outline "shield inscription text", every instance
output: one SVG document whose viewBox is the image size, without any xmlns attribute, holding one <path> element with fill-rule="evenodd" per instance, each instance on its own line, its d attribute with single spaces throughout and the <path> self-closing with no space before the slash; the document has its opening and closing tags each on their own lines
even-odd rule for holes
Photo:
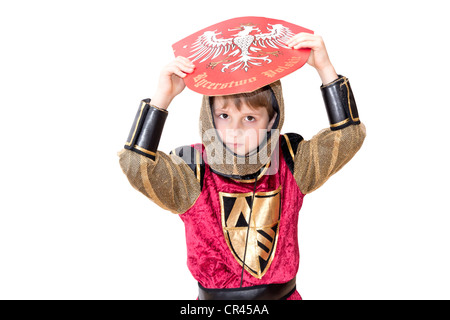
<svg viewBox="0 0 450 320">
<path fill-rule="evenodd" d="M 245 260 L 245 269 L 256 278 L 262 278 L 269 268 L 274 256 L 278 237 L 278 232 L 280 217 L 280 197 L 281 185 L 277 190 L 266 192 L 259 192 L 255 193 L 251 221 L 249 221 L 252 198 L 252 192 L 246 193 L 219 193 L 220 198 L 221 210 L 222 226 L 225 238 L 229 248 L 238 263 L 242 266 L 244 257 L 245 245 L 248 229 L 248 242 Z"/>
</svg>

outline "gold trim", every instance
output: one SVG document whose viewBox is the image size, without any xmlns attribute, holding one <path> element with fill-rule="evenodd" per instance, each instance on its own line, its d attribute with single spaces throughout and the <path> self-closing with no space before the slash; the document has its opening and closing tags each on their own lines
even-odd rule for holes
<svg viewBox="0 0 450 320">
<path fill-rule="evenodd" d="M 199 154 L 198 150 L 194 149 L 196 153 L 196 168 L 197 174 L 196 174 L 198 182 L 200 183 L 201 177 L 200 178 L 201 173 L 200 166 L 200 152 Z"/>
<path fill-rule="evenodd" d="M 269 228 L 271 228 L 277 224 L 279 222 L 276 222 L 269 225 L 266 225 L 258 227 L 258 229 Z M 239 230 L 243 228 L 244 227 L 226 227 L 226 230 Z M 254 227 L 250 226 L 251 229 L 256 229 L 256 227 Z"/>
<path fill-rule="evenodd" d="M 156 153 L 145 149 L 137 145 L 135 145 L 134 148 L 140 151 L 153 156 L 156 156 Z"/>
<path fill-rule="evenodd" d="M 350 90 L 348 84 L 348 79 L 345 77 L 343 77 L 344 81 L 340 86 L 345 85 L 347 89 L 348 103 L 348 105 L 350 113 L 351 118 L 353 122 L 359 121 L 359 118 L 355 118 L 353 117 L 351 105 L 350 100 Z"/>
<path fill-rule="evenodd" d="M 342 78 L 338 76 L 338 78 L 326 84 L 323 84 L 322 87 L 325 88 L 332 85 L 337 82 L 343 78 L 344 78 L 346 77 L 342 77 Z"/>
<path fill-rule="evenodd" d="M 344 120 L 334 124 L 331 124 L 330 127 L 332 127 L 332 128 L 340 126 L 350 121 L 350 118 L 348 118 Z"/>
<path fill-rule="evenodd" d="M 269 161 L 266 165 L 263 170 L 258 176 L 256 179 L 257 180 L 259 180 L 266 172 L 270 166 L 271 162 Z M 253 179 L 246 180 L 232 179 L 232 180 L 236 182 L 247 183 L 251 183 L 255 182 L 255 178 Z"/>
<path fill-rule="evenodd" d="M 147 167 L 147 163 L 143 160 L 140 164 L 140 171 L 142 183 L 145 191 L 148 195 L 149 198 L 151 199 L 158 205 L 162 208 L 169 211 L 176 213 L 177 212 L 171 211 L 169 207 L 165 206 L 164 204 L 159 198 L 153 188 L 148 174 Z"/>
<path fill-rule="evenodd" d="M 132 140 L 133 141 L 135 135 L 137 130 L 137 128 L 140 122 L 141 116 L 142 118 L 142 113 L 146 104 L 144 101 L 141 101 L 141 107 L 140 114 L 136 123 L 136 124 L 132 137 L 131 137 L 131 141 L 126 141 L 125 145 L 131 146 L 131 142 Z"/>
<path fill-rule="evenodd" d="M 246 197 L 254 194 L 252 193 L 254 192 L 242 193 L 231 193 L 219 192 L 219 195 L 222 195 L 228 197 Z M 271 196 L 276 194 L 281 190 L 282 186 L 280 185 L 276 190 L 265 192 L 257 192 L 256 191 L 255 196 Z"/>
<path fill-rule="evenodd" d="M 149 104 L 149 106 L 154 108 L 158 110 L 163 112 L 168 113 L 168 110 L 155 106 L 157 105 Z"/>
<path fill-rule="evenodd" d="M 331 173 L 334 168 L 337 161 L 338 156 L 339 152 L 339 148 L 341 140 L 342 134 L 342 130 L 338 130 L 335 134 L 334 136 L 333 147 L 331 154 L 331 158 L 328 171 L 327 176 L 331 176 Z"/>
<path fill-rule="evenodd" d="M 320 161 L 319 155 L 320 157 L 319 148 L 319 139 L 311 139 L 310 148 L 310 160 L 311 158 L 314 164 L 314 179 L 316 179 L 317 180 L 320 176 L 321 178 L 320 164 L 319 159 Z"/>
<path fill-rule="evenodd" d="M 292 147 L 290 143 L 290 141 L 287 135 L 286 134 L 282 135 L 284 136 L 288 146 L 289 151 L 293 160 L 294 160 L 294 155 Z"/>
</svg>

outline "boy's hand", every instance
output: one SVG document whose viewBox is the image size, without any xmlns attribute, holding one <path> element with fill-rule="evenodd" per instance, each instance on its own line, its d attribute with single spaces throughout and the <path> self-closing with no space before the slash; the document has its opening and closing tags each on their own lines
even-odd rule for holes
<svg viewBox="0 0 450 320">
<path fill-rule="evenodd" d="M 152 104 L 153 104 L 160 108 L 167 109 L 172 100 L 179 94 L 183 91 L 185 87 L 184 78 L 188 73 L 192 73 L 195 67 L 190 60 L 184 57 L 179 56 L 174 60 L 163 68 L 160 74 L 158 86 L 156 94 L 152 97 Z"/>
<path fill-rule="evenodd" d="M 338 78 L 338 76 L 335 71 L 331 63 L 322 37 L 313 34 L 305 33 L 299 33 L 288 40 L 286 44 L 290 47 L 294 49 L 306 48 L 310 48 L 311 52 L 307 63 L 316 69 L 318 72 L 323 84 L 326 84 L 331 82 Z"/>
</svg>

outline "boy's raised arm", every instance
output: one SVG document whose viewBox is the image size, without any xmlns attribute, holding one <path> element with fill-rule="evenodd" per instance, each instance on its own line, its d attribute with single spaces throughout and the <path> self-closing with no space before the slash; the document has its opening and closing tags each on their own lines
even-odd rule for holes
<svg viewBox="0 0 450 320">
<path fill-rule="evenodd" d="M 330 123 L 330 128 L 322 130 L 310 140 L 301 141 L 298 145 L 294 163 L 294 175 L 298 185 L 302 193 L 306 194 L 315 190 L 328 180 L 328 178 L 341 169 L 356 153 L 361 147 L 366 135 L 365 126 L 360 122 L 356 105 L 350 85 L 346 77 L 340 76 L 338 79 L 327 85 L 321 87 L 322 92 Z"/>
<path fill-rule="evenodd" d="M 197 173 L 182 159 L 173 153 L 169 155 L 157 150 L 167 111 L 150 105 L 150 100 L 147 99 L 142 101 L 124 148 L 119 154 L 119 161 L 122 169 L 132 186 L 161 207 L 174 213 L 181 214 L 188 210 L 195 202 L 200 194 L 201 188 L 200 182 L 197 177 Z"/>
<path fill-rule="evenodd" d="M 164 124 L 168 114 L 167 108 L 175 96 L 182 92 L 185 86 L 182 78 L 186 72 L 190 72 L 191 68 L 183 58 L 179 57 L 162 70 L 157 92 L 153 101 L 149 99 L 142 100 L 123 150 L 119 154 L 121 167 L 133 187 L 142 193 L 161 207 L 174 213 L 181 214 L 188 210 L 195 202 L 201 191 L 201 185 L 199 166 L 193 166 L 185 157 L 181 158 L 176 154 L 166 154 L 157 150 Z M 196 155 L 197 150 L 192 149 L 193 159 L 199 159 Z"/>
<path fill-rule="evenodd" d="M 322 130 L 310 140 L 303 140 L 298 144 L 294 159 L 294 176 L 302 193 L 307 194 L 317 189 L 332 175 L 342 168 L 356 153 L 360 149 L 366 134 L 364 125 L 360 121 L 354 97 L 348 79 L 337 75 L 331 63 L 322 37 L 306 33 L 300 33 L 291 38 L 287 43 L 292 49 L 311 48 L 311 52 L 307 63 L 316 69 L 323 83 L 321 89 L 331 128 Z"/>
</svg>

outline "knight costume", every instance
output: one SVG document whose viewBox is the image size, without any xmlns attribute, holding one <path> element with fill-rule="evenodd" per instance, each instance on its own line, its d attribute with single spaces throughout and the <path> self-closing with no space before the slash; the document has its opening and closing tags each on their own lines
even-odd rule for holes
<svg viewBox="0 0 450 320">
<path fill-rule="evenodd" d="M 124 149 L 119 153 L 121 166 L 131 185 L 161 207 L 179 215 L 185 226 L 187 249 L 187 266 L 199 285 L 199 299 L 283 299 L 294 300 L 302 299 L 295 286 L 295 280 L 299 265 L 299 251 L 297 233 L 298 217 L 305 195 L 317 189 L 332 175 L 342 168 L 360 148 L 365 138 L 365 128 L 359 119 L 357 108 L 349 82 L 346 77 L 340 76 L 337 80 L 321 87 L 331 128 L 323 129 L 309 141 L 294 133 L 279 134 L 284 122 L 284 105 L 280 81 L 270 84 L 273 99 L 272 104 L 278 115 L 272 131 L 256 151 L 245 156 L 238 156 L 225 146 L 221 140 L 210 136 L 215 130 L 209 97 L 204 95 L 200 118 L 201 143 L 175 149 L 169 155 L 157 150 L 164 123 L 169 112 L 152 105 L 150 99 L 145 99 L 141 103 Z"/>
</svg>

